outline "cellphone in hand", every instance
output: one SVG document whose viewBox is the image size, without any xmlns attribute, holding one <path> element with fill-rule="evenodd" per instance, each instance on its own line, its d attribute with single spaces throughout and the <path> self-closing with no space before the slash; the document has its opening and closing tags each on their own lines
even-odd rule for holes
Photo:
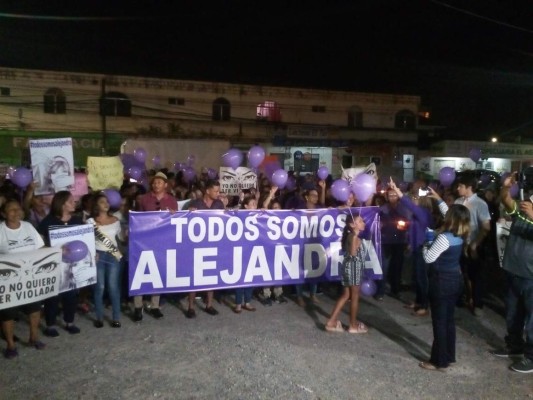
<svg viewBox="0 0 533 400">
<path fill-rule="evenodd" d="M 420 197 L 427 196 L 430 192 L 428 188 L 426 187 L 422 187 L 424 188 L 419 188 L 418 192 L 418 196 Z"/>
</svg>

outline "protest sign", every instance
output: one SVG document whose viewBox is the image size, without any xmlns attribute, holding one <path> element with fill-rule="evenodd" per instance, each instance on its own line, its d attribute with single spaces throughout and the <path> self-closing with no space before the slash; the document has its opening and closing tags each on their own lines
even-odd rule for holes
<svg viewBox="0 0 533 400">
<path fill-rule="evenodd" d="M 502 220 L 497 221 L 496 226 L 496 238 L 498 257 L 501 268 L 502 266 L 504 253 L 508 238 L 510 233 L 510 229 L 512 222 L 508 221 L 502 219 Z"/>
<path fill-rule="evenodd" d="M 60 191 L 73 189 L 74 185 L 74 162 L 71 138 L 60 138 L 56 139 L 50 139 L 30 140 L 29 143 L 35 195 L 50 194 L 56 193 Z"/>
<path fill-rule="evenodd" d="M 220 192 L 232 196 L 239 195 L 241 191 L 257 187 L 257 174 L 249 168 L 245 167 L 239 167 L 235 169 L 227 167 L 220 167 L 219 174 Z"/>
<path fill-rule="evenodd" d="M 102 190 L 108 188 L 120 188 L 123 182 L 123 165 L 119 156 L 113 157 L 88 157 L 87 162 L 88 180 L 90 185 L 93 190 Z"/>
<path fill-rule="evenodd" d="M 377 206 L 348 209 L 276 210 L 198 210 L 190 212 L 177 212 L 173 214 L 161 212 L 130 212 L 130 246 L 129 283 L 130 295 L 199 291 L 226 288 L 296 284 L 307 282 L 331 281 L 340 280 L 339 270 L 343 259 L 340 241 L 347 213 L 360 213 L 367 225 L 362 236 L 366 270 L 364 274 L 373 279 L 382 278 L 381 263 L 379 215 Z"/>
<path fill-rule="evenodd" d="M 59 293 L 66 291 L 90 285 L 96 283 L 96 271 L 94 226 L 90 224 L 85 225 L 78 225 L 63 227 L 51 227 L 49 234 L 51 246 L 59 249 L 63 246 L 76 240 L 82 241 L 88 248 L 87 254 L 80 260 L 67 262 L 62 259 L 59 263 Z"/>
<path fill-rule="evenodd" d="M 0 254 L 0 309 L 5 309 L 42 300 L 49 297 L 56 296 L 59 292 L 59 270 L 58 266 L 61 259 L 61 251 L 56 248 L 42 248 L 37 250 L 7 254 Z"/>
</svg>

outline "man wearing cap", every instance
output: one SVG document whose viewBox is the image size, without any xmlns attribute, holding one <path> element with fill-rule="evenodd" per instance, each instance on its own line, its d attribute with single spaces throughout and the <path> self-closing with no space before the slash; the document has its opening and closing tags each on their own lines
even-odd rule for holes
<svg viewBox="0 0 533 400">
<path fill-rule="evenodd" d="M 203 197 L 191 201 L 188 208 L 190 211 L 199 210 L 217 209 L 222 210 L 226 209 L 223 203 L 219 198 L 220 190 L 220 185 L 218 181 L 212 180 L 208 180 L 206 183 L 205 192 Z M 196 292 L 190 292 L 188 298 L 188 309 L 185 314 L 187 318 L 194 318 L 196 315 L 194 308 L 194 303 L 196 295 Z M 211 315 L 217 315 L 218 311 L 212 306 L 213 296 L 213 291 L 208 291 L 206 294 L 206 304 L 205 311 Z"/>
<path fill-rule="evenodd" d="M 166 211 L 175 212 L 177 209 L 177 201 L 172 195 L 167 192 L 168 180 L 166 175 L 162 172 L 157 172 L 151 180 L 151 191 L 141 196 L 137 204 L 137 211 Z M 154 296 L 151 297 L 151 305 L 148 313 L 154 318 L 159 319 L 163 317 L 163 315 L 159 307 L 160 295 Z M 143 307 L 142 296 L 134 296 L 134 305 L 135 309 L 133 319 L 136 322 L 140 322 L 143 317 Z"/>
</svg>

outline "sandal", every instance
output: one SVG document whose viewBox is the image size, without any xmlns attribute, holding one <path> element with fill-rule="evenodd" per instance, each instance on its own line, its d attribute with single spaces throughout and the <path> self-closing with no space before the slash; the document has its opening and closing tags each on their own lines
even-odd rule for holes
<svg viewBox="0 0 533 400">
<path fill-rule="evenodd" d="M 358 334 L 363 334 L 368 332 L 368 327 L 362 322 L 358 322 L 356 328 L 349 328 L 348 331 L 349 333 Z"/>
<path fill-rule="evenodd" d="M 237 314 L 240 314 L 242 312 L 242 308 L 237 306 L 236 305 L 233 309 L 233 312 Z"/>
<path fill-rule="evenodd" d="M 411 313 L 411 315 L 421 317 L 428 316 L 429 314 L 429 313 L 428 309 L 421 308 Z"/>
<path fill-rule="evenodd" d="M 336 325 L 334 327 L 330 326 L 326 323 L 325 326 L 325 330 L 328 332 L 339 333 L 344 332 L 344 330 L 340 321 L 337 321 Z"/>
<path fill-rule="evenodd" d="M 242 309 L 253 312 L 254 311 L 256 311 L 256 308 L 248 304 L 246 304 L 242 306 Z"/>
<path fill-rule="evenodd" d="M 419 365 L 421 368 L 433 371 L 444 371 L 447 369 L 445 368 L 441 368 L 429 362 L 420 362 Z"/>
</svg>

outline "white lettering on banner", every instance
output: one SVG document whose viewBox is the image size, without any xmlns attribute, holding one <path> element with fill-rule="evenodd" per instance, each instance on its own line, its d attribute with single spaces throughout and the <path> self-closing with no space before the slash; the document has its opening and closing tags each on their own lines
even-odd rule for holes
<svg viewBox="0 0 533 400">
<path fill-rule="evenodd" d="M 205 258 L 212 256 L 217 256 L 218 252 L 218 248 L 205 248 L 203 249 L 194 249 L 193 256 L 194 270 L 200 273 L 194 275 L 193 280 L 195 286 L 212 285 L 218 284 L 217 276 L 205 276 L 203 272 L 211 270 L 216 270 L 217 266 L 216 261 L 206 261 Z"/>
<path fill-rule="evenodd" d="M 304 278 L 313 278 L 321 276 L 325 272 L 327 265 L 326 251 L 324 247 L 320 244 L 306 244 L 304 247 Z M 313 253 L 318 257 L 318 268 L 313 268 Z"/>
<path fill-rule="evenodd" d="M 267 233 L 267 235 L 270 240 L 274 240 L 276 241 L 280 239 L 281 235 L 281 230 L 279 226 L 278 226 L 281 221 L 280 217 L 274 216 L 269 218 L 268 218 L 266 226 L 270 229 Z"/>
<path fill-rule="evenodd" d="M 148 283 L 152 284 L 153 288 L 162 288 L 164 287 L 158 268 L 154 253 L 153 251 L 142 251 L 139 258 L 139 261 L 136 268 L 134 277 L 132 281 L 131 289 L 136 290 L 140 288 L 143 283 Z M 148 267 L 148 274 L 145 274 L 146 267 Z"/>
<path fill-rule="evenodd" d="M 258 222 L 256 216 L 254 216 L 250 218 L 246 218 L 245 222 L 245 226 L 247 229 L 244 236 L 249 241 L 254 241 L 258 239 L 260 234 L 259 230 L 257 226 Z"/>
<path fill-rule="evenodd" d="M 166 275 L 166 287 L 186 287 L 190 286 L 190 277 L 177 277 L 177 254 L 176 250 L 167 250 L 166 261 L 167 266 Z"/>
<path fill-rule="evenodd" d="M 344 256 L 342 254 L 341 256 L 341 251 L 342 247 L 340 242 L 332 242 L 329 249 L 330 253 L 329 255 L 331 260 L 331 268 L 330 270 L 331 276 L 338 276 L 339 274 L 339 265 L 342 264 Z"/>
<path fill-rule="evenodd" d="M 171 219 L 171 224 L 175 226 L 176 243 L 182 243 L 185 236 L 193 243 L 202 243 L 206 242 L 215 243 L 225 238 L 236 243 L 244 240 L 251 242 L 258 240 L 260 236 L 257 215 L 251 215 L 242 219 L 236 216 L 225 218 L 215 216 L 207 218 L 193 217 L 188 219 L 180 217 Z M 335 234 L 341 236 L 344 224 L 345 216 L 341 214 L 335 217 L 330 215 L 319 216 L 288 216 L 282 219 L 276 216 L 269 216 L 266 222 L 267 229 L 266 234 L 270 240 L 276 241 L 283 237 L 289 240 L 297 238 L 329 238 Z"/>
<path fill-rule="evenodd" d="M 233 284 L 237 283 L 240 278 L 242 274 L 242 258 L 243 260 L 242 251 L 242 247 L 238 247 L 234 249 L 233 266 L 232 264 L 233 270 L 233 274 L 230 274 L 228 269 L 221 271 L 220 275 L 223 282 L 227 284 Z"/>
<path fill-rule="evenodd" d="M 257 276 L 261 276 L 264 282 L 272 281 L 272 277 L 269 270 L 265 252 L 263 246 L 254 246 L 252 250 L 246 271 L 244 282 L 253 282 L 253 277 Z"/>
<path fill-rule="evenodd" d="M 291 279 L 299 279 L 299 245 L 291 245 L 291 251 L 292 259 L 286 251 L 286 246 L 276 246 L 275 250 L 274 265 L 274 272 L 276 280 L 281 280 L 283 277 L 283 269 L 284 267 Z"/>
<path fill-rule="evenodd" d="M 243 223 L 242 222 L 239 218 L 235 217 L 230 217 L 227 222 L 226 233 L 226 238 L 231 241 L 236 242 L 240 240 L 243 235 L 244 229 Z M 235 229 L 235 233 L 232 228 L 234 225 Z"/>
</svg>

